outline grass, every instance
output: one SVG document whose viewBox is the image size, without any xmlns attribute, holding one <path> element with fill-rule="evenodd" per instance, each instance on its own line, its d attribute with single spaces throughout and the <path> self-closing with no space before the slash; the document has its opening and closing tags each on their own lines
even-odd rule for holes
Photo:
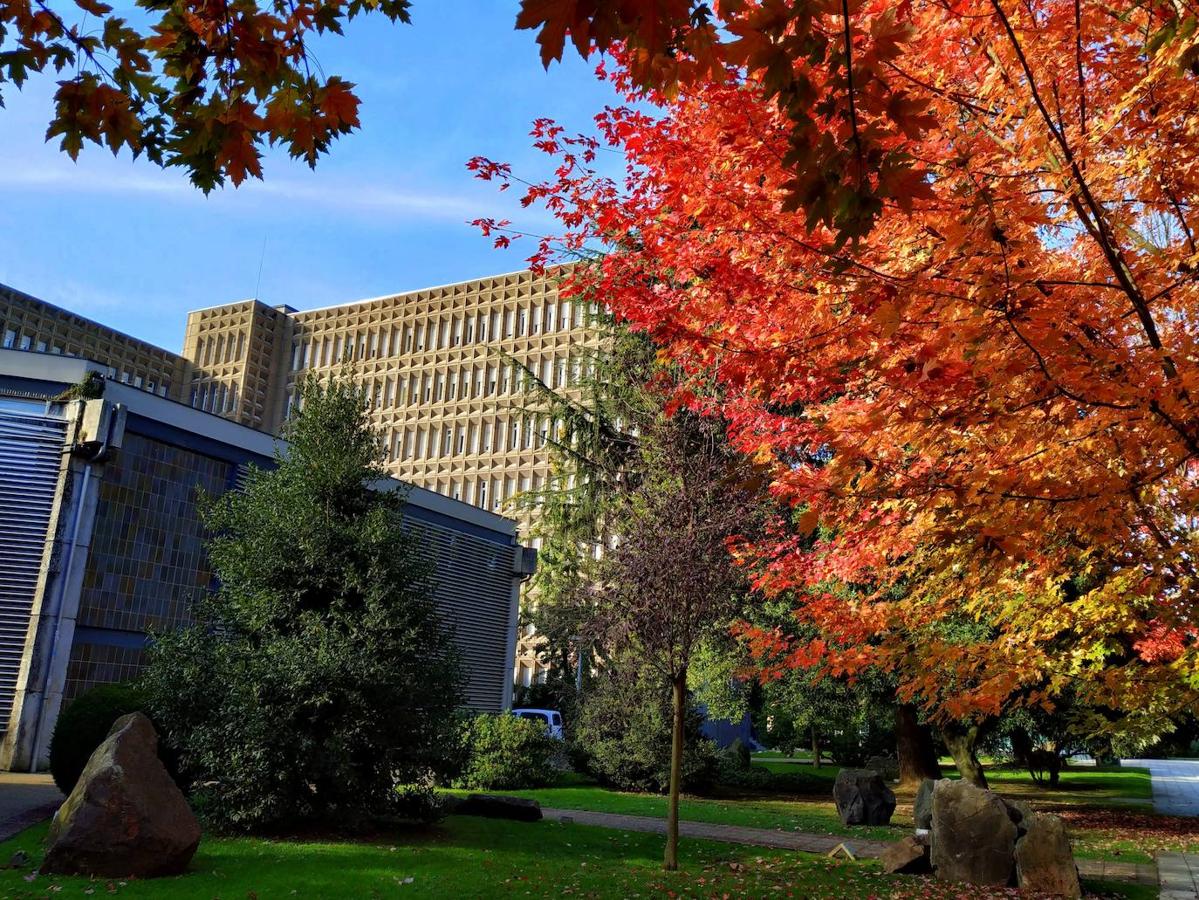
<svg viewBox="0 0 1199 900">
<path fill-rule="evenodd" d="M 853 836 L 868 839 L 887 840 L 898 839 L 910 831 L 912 821 L 898 817 L 896 824 L 880 827 L 842 826 L 831 798 L 831 782 L 827 799 L 803 798 L 778 798 L 742 792 L 728 792 L 727 796 L 707 797 L 684 796 L 680 802 L 680 818 L 687 821 L 744 826 L 786 831 Z M 607 789 L 578 776 L 566 775 L 558 785 L 538 789 L 494 792 L 535 799 L 544 807 L 662 818 L 666 817 L 666 797 L 657 795 L 621 792 Z"/>
<path fill-rule="evenodd" d="M 1153 815 L 1147 803 L 1152 794 L 1148 769 L 1113 767 L 1082 767 L 1066 770 L 1057 790 L 1038 785 L 1022 770 L 991 768 L 986 772 L 993 788 L 1010 797 L 1028 800 L 1041 809 L 1062 815 L 1071 831 L 1076 857 L 1131 862 L 1152 862 L 1154 851 L 1199 852 L 1199 821 Z M 684 796 L 680 809 L 683 820 L 764 828 L 775 830 L 850 836 L 878 840 L 896 840 L 910 831 L 910 795 L 900 795 L 900 805 L 890 827 L 841 826 L 831 799 L 831 786 L 839 767 L 831 765 L 818 769 L 784 757 L 756 754 L 753 764 L 786 775 L 798 768 L 816 776 L 828 786 L 808 795 L 780 795 L 724 789 L 720 796 Z M 532 790 L 506 792 L 538 800 L 544 807 L 657 817 L 666 816 L 665 797 L 608 790 L 578 775 L 567 775 L 555 786 Z M 956 777 L 952 767 L 945 774 Z"/>
<path fill-rule="evenodd" d="M 882 875 L 874 863 L 833 862 L 819 856 L 772 852 L 700 841 L 684 841 L 680 872 L 664 873 L 660 868 L 662 837 L 550 822 L 527 824 L 456 817 L 433 829 L 366 841 L 271 841 L 247 838 L 204 840 L 188 874 L 170 879 L 114 881 L 40 875 L 28 881 L 29 870 L 0 869 L 0 896 L 16 900 L 114 895 L 132 898 L 219 898 L 326 898 L 532 896 L 617 898 L 655 896 L 709 897 L 762 896 L 817 898 L 959 898 L 961 886 L 941 885 L 929 880 Z M 0 859 L 24 849 L 36 866 L 47 826 L 41 824 L 0 845 Z M 1153 896 L 1126 885 L 1097 885 L 1106 896 L 1140 900 Z M 1011 897 L 1010 893 L 971 888 L 971 898 Z"/>
</svg>

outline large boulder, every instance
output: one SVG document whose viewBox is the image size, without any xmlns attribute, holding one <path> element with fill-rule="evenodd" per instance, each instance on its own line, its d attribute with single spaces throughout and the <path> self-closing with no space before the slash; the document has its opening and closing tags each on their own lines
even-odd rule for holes
<svg viewBox="0 0 1199 900">
<path fill-rule="evenodd" d="M 1015 857 L 1018 885 L 1023 891 L 1074 899 L 1082 896 L 1077 867 L 1073 858 L 1071 845 L 1063 822 L 1058 816 L 1041 813 L 1026 816 L 1021 824 L 1024 832 L 1015 843 Z"/>
<path fill-rule="evenodd" d="M 938 780 L 932 792 L 931 845 L 931 862 L 938 879 L 947 881 L 1006 886 L 1014 881 L 1014 854 L 1018 828 L 1008 807 L 998 795 L 961 781 Z"/>
<path fill-rule="evenodd" d="M 543 816 L 540 805 L 536 800 L 503 795 L 472 793 L 456 805 L 453 811 L 458 815 L 478 816 L 531 822 L 541 820 Z"/>
<path fill-rule="evenodd" d="M 114 878 L 174 875 L 184 872 L 197 848 L 201 834 L 197 820 L 157 754 L 158 737 L 149 719 L 139 712 L 119 717 L 102 744 L 94 751 L 76 785 L 55 816 L 48 837 L 49 846 L 40 870 L 48 874 L 90 875 Z"/>
<path fill-rule="evenodd" d="M 927 831 L 931 829 L 932 811 L 932 796 L 937 780 L 927 778 L 922 780 L 915 796 L 913 807 L 913 815 L 915 827 L 918 831 Z"/>
<path fill-rule="evenodd" d="M 836 779 L 833 793 L 837 811 L 844 825 L 885 825 L 889 823 L 896 805 L 895 795 L 876 771 L 862 769 L 841 769 Z"/>
<path fill-rule="evenodd" d="M 927 839 L 920 836 L 908 836 L 886 846 L 881 854 L 880 859 L 884 872 L 891 874 L 926 874 L 931 871 L 929 845 Z"/>
</svg>

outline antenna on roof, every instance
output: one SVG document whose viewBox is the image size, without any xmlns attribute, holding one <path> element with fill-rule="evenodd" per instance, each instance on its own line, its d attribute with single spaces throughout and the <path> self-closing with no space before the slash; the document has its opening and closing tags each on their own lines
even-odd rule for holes
<svg viewBox="0 0 1199 900">
<path fill-rule="evenodd" d="M 259 296 L 263 267 L 265 256 L 265 252 L 267 240 L 267 236 L 264 235 L 260 257 L 260 262 L 254 295 L 254 299 L 255 301 L 259 300 Z"/>
</svg>

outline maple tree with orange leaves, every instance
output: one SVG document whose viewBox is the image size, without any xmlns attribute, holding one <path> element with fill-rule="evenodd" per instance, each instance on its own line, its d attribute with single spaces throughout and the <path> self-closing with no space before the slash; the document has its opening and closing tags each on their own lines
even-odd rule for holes
<svg viewBox="0 0 1199 900">
<path fill-rule="evenodd" d="M 811 3 L 735 0 L 695 18 L 697 3 L 528 3 L 525 14 L 542 28 L 547 60 L 561 53 L 563 35 L 613 53 L 608 75 L 630 101 L 597 117 L 599 137 L 570 137 L 550 121 L 535 124 L 535 142 L 558 166 L 549 180 L 525 184 L 525 204 L 547 204 L 564 233 L 540 238 L 535 266 L 590 248 L 605 255 L 569 275 L 565 289 L 599 297 L 688 371 L 719 380 L 720 398 L 681 396 L 697 408 L 717 402 L 734 443 L 770 470 L 773 491 L 796 511 L 770 537 L 737 550 L 767 593 L 796 592 L 799 618 L 824 637 L 795 647 L 778 631 L 749 631 L 769 674 L 809 665 L 845 676 L 875 664 L 898 674 L 900 699 L 921 702 L 940 723 L 979 723 L 1015 704 L 1051 705 L 1068 685 L 1087 703 L 1124 712 L 1121 727 L 1150 734 L 1199 692 L 1199 624 L 1195 599 L 1199 446 L 1199 245 L 1198 20 L 1195 11 L 1171 3 L 1101 4 L 1083 0 Z M 631 19 L 632 9 L 667 14 L 669 41 Z M 608 178 L 595 163 L 602 148 L 624 154 L 626 175 Z M 532 9 L 628 12 L 626 17 L 537 18 Z M 508 166 L 477 158 L 470 165 L 480 177 L 512 182 Z M 479 223 L 510 241 L 505 222 Z"/>
</svg>

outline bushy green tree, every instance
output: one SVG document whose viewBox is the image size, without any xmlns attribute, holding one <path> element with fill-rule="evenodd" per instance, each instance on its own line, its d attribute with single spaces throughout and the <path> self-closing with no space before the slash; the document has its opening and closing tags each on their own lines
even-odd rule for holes
<svg viewBox="0 0 1199 900">
<path fill-rule="evenodd" d="M 620 654 L 593 679 L 586 695 L 574 737 L 575 756 L 583 761 L 588 773 L 604 784 L 624 790 L 666 793 L 670 785 L 672 742 L 672 700 L 669 682 L 656 671 L 639 663 L 629 654 Z M 703 715 L 690 703 L 684 718 L 685 741 L 681 767 L 681 787 L 692 792 L 710 786 L 717 773 L 717 757 L 715 745 L 701 734 Z"/>
<path fill-rule="evenodd" d="M 244 489 L 206 500 L 203 518 L 212 535 L 208 550 L 220 587 L 198 611 L 194 626 L 157 637 L 143 682 L 154 715 L 197 786 L 195 800 L 209 822 L 223 829 L 247 830 L 289 826 L 303 821 L 350 828 L 387 809 L 396 785 L 426 782 L 454 739 L 461 670 L 433 601 L 432 571 L 418 533 L 403 523 L 404 494 L 382 488 L 382 446 L 368 423 L 363 396 L 345 380 L 305 381 L 274 469 L 252 469 Z"/>
<path fill-rule="evenodd" d="M 553 758 L 560 748 L 560 742 L 549 735 L 543 723 L 505 713 L 476 715 L 463 723 L 462 734 L 464 766 L 453 782 L 456 787 L 480 790 L 512 790 L 539 787 L 549 784 L 554 777 Z"/>
</svg>

